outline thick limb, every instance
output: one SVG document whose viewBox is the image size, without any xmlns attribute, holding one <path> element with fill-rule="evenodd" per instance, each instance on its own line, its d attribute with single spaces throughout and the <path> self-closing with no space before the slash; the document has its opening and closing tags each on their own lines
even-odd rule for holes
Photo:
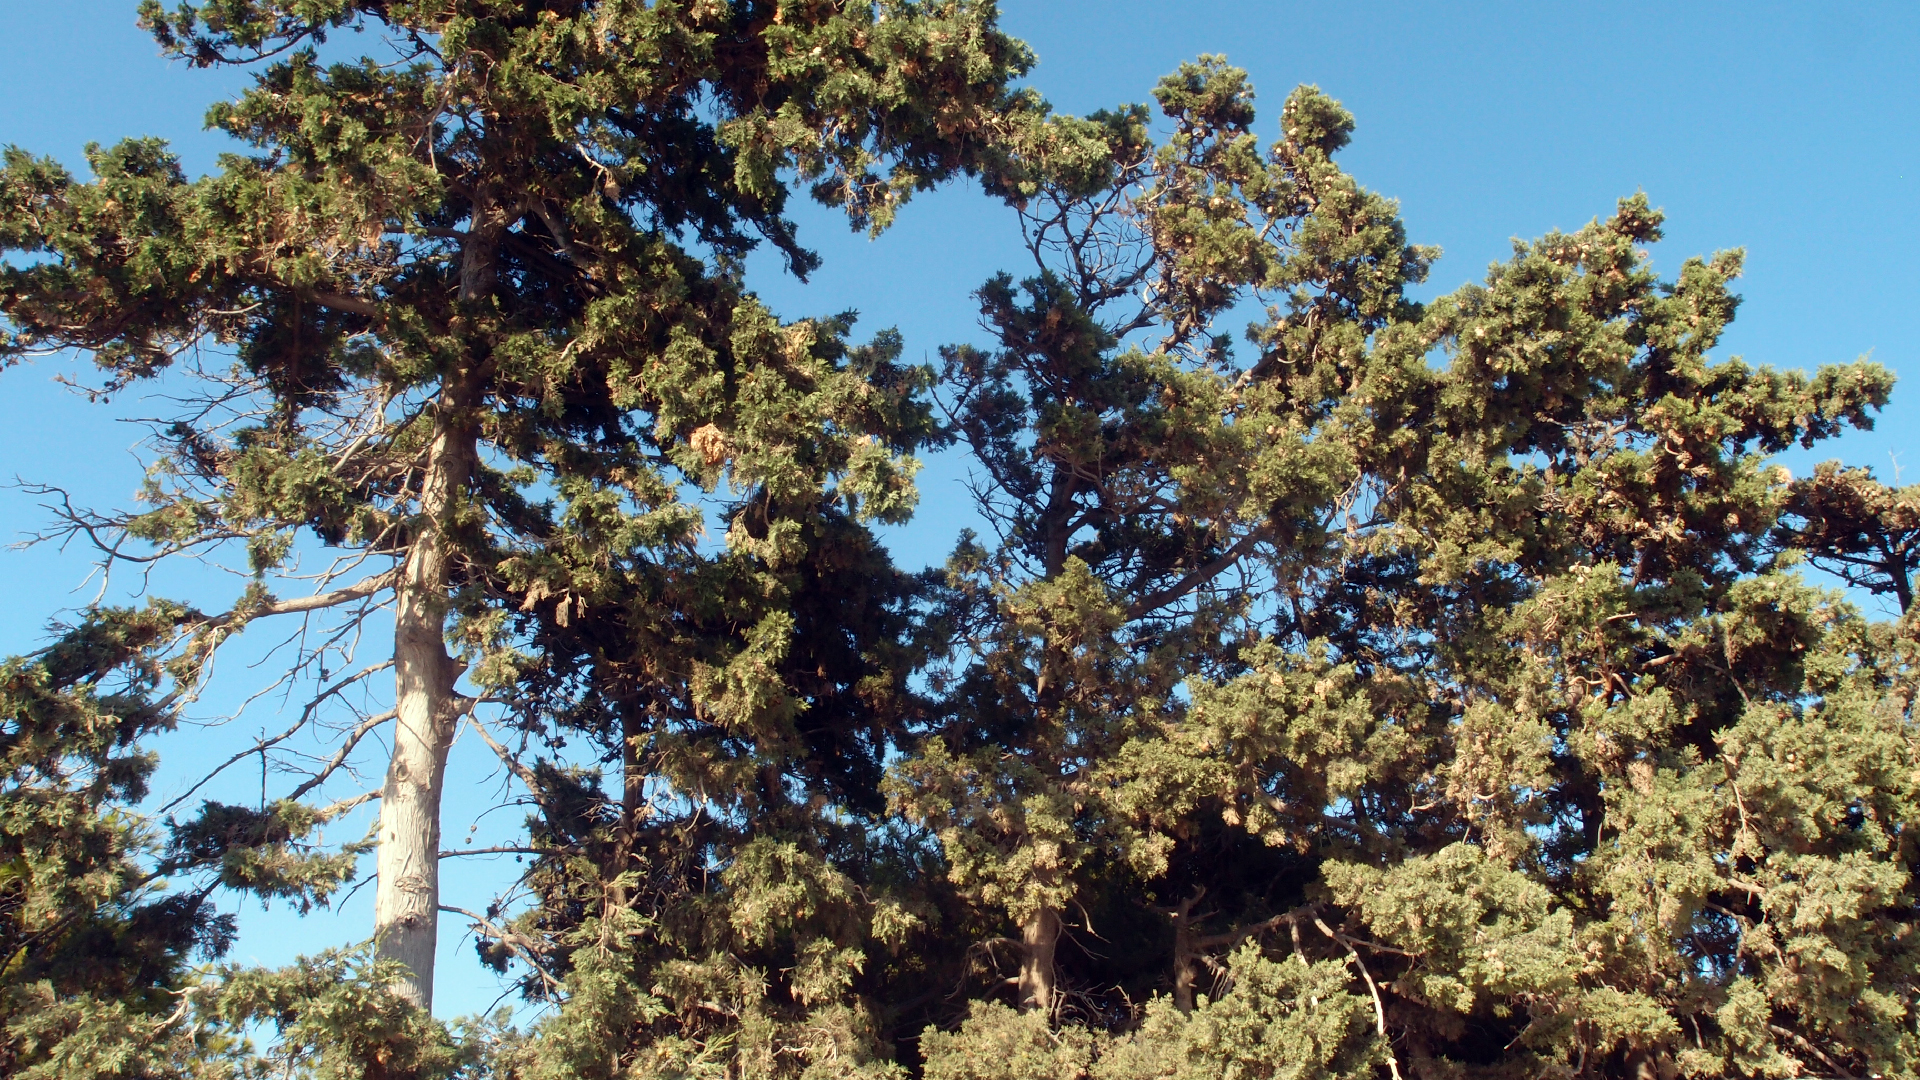
<svg viewBox="0 0 1920 1080">
<path fill-rule="evenodd" d="M 1022 925 L 1022 959 L 1018 987 L 1021 1008 L 1051 1011 L 1056 993 L 1055 957 L 1062 927 L 1058 912 L 1044 907 Z"/>
</svg>

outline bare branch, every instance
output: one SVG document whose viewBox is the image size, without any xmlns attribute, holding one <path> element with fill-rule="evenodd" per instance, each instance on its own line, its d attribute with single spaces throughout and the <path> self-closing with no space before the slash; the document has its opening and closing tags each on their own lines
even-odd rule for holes
<svg viewBox="0 0 1920 1080">
<path fill-rule="evenodd" d="M 529 965 L 541 978 L 551 993 L 558 995 L 564 991 L 564 986 L 544 968 L 539 961 L 540 944 L 532 939 L 499 927 L 481 915 L 456 906 L 440 904 L 438 911 L 460 915 L 470 920 L 474 927 L 500 943 Z"/>
<path fill-rule="evenodd" d="M 555 856 L 572 854 L 572 850 L 560 848 L 545 848 L 511 845 L 499 845 L 480 848 L 445 850 L 439 852 L 438 857 L 443 859 L 447 858 L 493 854 L 527 854 L 539 856 Z"/>
<path fill-rule="evenodd" d="M 322 703 L 370 675 L 391 666 L 391 660 L 368 668 L 323 690 L 304 709 L 295 723 L 278 735 L 258 742 L 254 746 L 235 754 L 204 776 L 183 793 L 160 808 L 162 815 L 174 809 L 205 785 L 236 763 L 257 754 L 264 755 L 266 751 L 289 738 L 307 726 L 315 712 Z M 364 731 L 356 731 L 342 753 L 349 749 Z M 311 788 L 311 783 L 301 787 L 290 798 L 297 798 Z M 375 721 L 367 721 L 360 726 L 365 729 Z"/>
<path fill-rule="evenodd" d="M 359 741 L 382 724 L 396 718 L 397 712 L 393 710 L 388 711 L 362 721 L 350 734 L 320 771 L 296 788 L 287 798 L 298 799 L 321 784 L 343 765 Z"/>
<path fill-rule="evenodd" d="M 380 799 L 383 793 L 377 788 L 353 797 L 328 805 L 317 812 L 321 820 L 332 820 L 363 804 Z M 377 829 L 377 820 L 374 825 Z"/>
<path fill-rule="evenodd" d="M 236 609 L 218 616 L 207 617 L 191 624 L 197 630 L 209 630 L 222 628 L 236 621 L 251 620 L 264 617 L 320 610 L 367 598 L 394 586 L 399 578 L 398 568 L 368 578 L 338 590 L 285 600 L 273 600 Z"/>
<path fill-rule="evenodd" d="M 1193 570 L 1168 587 L 1143 596 L 1127 608 L 1128 619 L 1137 619 L 1157 609 L 1177 601 L 1228 569 L 1247 555 L 1267 534 L 1263 528 L 1247 534 L 1216 559 Z"/>
<path fill-rule="evenodd" d="M 378 318 L 381 313 L 379 306 L 369 301 L 353 296 L 327 292 L 312 291 L 300 293 L 302 298 L 329 309 L 371 318 Z"/>
<path fill-rule="evenodd" d="M 519 779 L 531 791 L 537 792 L 539 788 L 535 774 L 515 757 L 509 750 L 492 737 L 478 717 L 469 710 L 468 722 L 483 740 L 515 777 Z"/>
<path fill-rule="evenodd" d="M 1402 1080 L 1398 1065 L 1387 1030 L 1382 996 L 1370 972 L 1350 938 L 1331 929 L 1318 915 L 1314 914 L 1311 920 L 1324 935 L 1345 947 L 1351 960 L 1359 970 L 1371 994 L 1376 1016 L 1376 1032 L 1385 1045 L 1388 1064 L 1394 1080 Z"/>
</svg>

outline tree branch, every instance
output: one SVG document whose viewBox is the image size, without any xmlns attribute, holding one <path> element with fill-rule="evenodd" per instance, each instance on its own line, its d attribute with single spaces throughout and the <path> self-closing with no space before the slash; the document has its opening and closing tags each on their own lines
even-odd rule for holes
<svg viewBox="0 0 1920 1080">
<path fill-rule="evenodd" d="M 298 294 L 301 298 L 329 309 L 374 319 L 379 318 L 381 313 L 379 306 L 369 301 L 349 295 L 328 292 L 310 291 L 303 291 Z"/>
<path fill-rule="evenodd" d="M 379 726 L 397 717 L 397 711 L 389 710 L 381 714 L 365 719 L 350 733 L 345 741 L 319 772 L 297 787 L 287 798 L 298 799 L 321 784 L 342 765 L 360 740 Z"/>
<path fill-rule="evenodd" d="M 209 630 L 222 628 L 236 621 L 326 609 L 369 597 L 394 586 L 399 578 L 398 568 L 368 578 L 342 589 L 288 600 L 272 600 L 245 608 L 240 607 L 218 616 L 205 617 L 190 625 L 196 630 Z"/>
<path fill-rule="evenodd" d="M 163 814 L 171 811 L 228 768 L 240 761 L 257 754 L 265 755 L 265 751 L 288 739 L 306 726 L 321 703 L 372 674 L 391 666 L 391 661 L 386 661 L 363 670 L 325 689 L 308 703 L 295 723 L 277 736 L 257 742 L 254 746 L 237 753 L 205 775 L 179 796 L 158 809 Z M 391 718 L 393 714 L 388 712 L 384 717 L 364 722 L 352 736 L 342 754 L 348 751 L 370 725 L 381 719 Z M 299 788 L 289 797 L 297 799 L 319 781 L 317 780 Z M 329 766 L 323 774 L 331 772 L 333 766 Z"/>
<path fill-rule="evenodd" d="M 468 722 L 515 777 L 519 779 L 531 791 L 536 792 L 540 790 L 535 774 L 522 763 L 517 760 L 509 750 L 493 738 L 476 716 L 469 711 Z"/>
<path fill-rule="evenodd" d="M 1142 597 L 1129 606 L 1126 613 L 1128 620 L 1137 619 L 1157 609 L 1180 599 L 1237 563 L 1267 534 L 1261 529 L 1244 536 L 1218 558 L 1193 570 L 1172 585 Z"/>
<path fill-rule="evenodd" d="M 1395 1080 L 1401 1080 L 1397 1059 L 1387 1032 L 1383 1001 L 1377 985 L 1351 939 L 1332 930 L 1318 915 L 1314 913 L 1312 920 L 1316 927 L 1326 936 L 1346 948 L 1352 961 L 1358 968 L 1371 994 L 1376 1016 L 1376 1031 L 1384 1043 L 1390 1070 Z"/>
<path fill-rule="evenodd" d="M 1802 1050 L 1811 1054 L 1835 1073 L 1839 1080 L 1856 1080 L 1853 1076 L 1827 1056 L 1808 1040 L 1796 1033 L 1779 1025 L 1769 1023 L 1769 1030 L 1776 1035 L 1785 1037 Z"/>
<path fill-rule="evenodd" d="M 542 856 L 572 854 L 568 849 L 554 848 L 541 848 L 512 845 L 501 845 L 481 848 L 443 850 L 438 853 L 439 859 L 488 854 L 528 854 Z"/>
<path fill-rule="evenodd" d="M 524 936 L 497 926 L 479 914 L 455 906 L 440 904 L 437 910 L 448 913 L 458 914 L 470 920 L 474 927 L 500 943 L 529 965 L 541 978 L 550 992 L 558 996 L 564 989 L 563 985 L 548 972 L 538 961 L 538 943 Z"/>
</svg>

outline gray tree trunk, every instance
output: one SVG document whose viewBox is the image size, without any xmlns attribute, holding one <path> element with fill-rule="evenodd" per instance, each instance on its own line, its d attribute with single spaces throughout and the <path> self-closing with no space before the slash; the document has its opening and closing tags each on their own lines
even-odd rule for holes
<svg viewBox="0 0 1920 1080">
<path fill-rule="evenodd" d="M 473 465 L 474 445 L 453 392 L 443 398 L 422 483 L 419 524 L 404 565 L 396 599 L 395 639 L 396 717 L 392 758 L 383 789 L 377 859 L 378 881 L 375 902 L 376 956 L 402 963 L 407 971 L 392 989 L 422 1008 L 431 1011 L 439 903 L 440 806 L 447 751 L 466 700 L 453 689 L 460 670 L 446 649 L 445 622 L 448 606 L 448 529 Z"/>
</svg>

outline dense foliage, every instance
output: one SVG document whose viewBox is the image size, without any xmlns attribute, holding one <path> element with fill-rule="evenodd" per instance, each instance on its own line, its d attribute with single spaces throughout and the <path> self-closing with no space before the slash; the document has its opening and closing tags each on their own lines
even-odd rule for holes
<svg viewBox="0 0 1920 1080">
<path fill-rule="evenodd" d="M 259 153 L 223 157 L 218 173 L 192 181 L 154 140 L 90 150 L 91 182 L 12 149 L 0 180 L 0 246 L 30 256 L 0 271 L 6 358 L 62 348 L 90 351 L 104 373 L 104 395 L 163 379 L 184 387 L 185 412 L 156 430 L 154 459 L 138 513 L 94 513 L 60 500 L 63 528 L 98 545 L 109 565 L 243 549 L 251 585 L 215 615 L 184 604 L 171 629 L 145 644 L 182 701 L 196 697 L 214 654 L 259 622 L 304 621 L 291 679 L 314 687 L 310 706 L 260 753 L 333 723 L 340 751 L 288 797 L 317 793 L 376 730 L 393 748 L 379 800 L 375 948 L 402 965 L 404 996 L 429 1004 L 438 915 L 439 806 L 448 746 L 485 701 L 507 704 L 506 724 L 537 725 L 542 681 L 592 680 L 653 638 L 671 645 L 642 654 L 671 685 L 672 708 L 736 717 L 755 746 L 791 733 L 761 685 L 795 616 L 781 593 L 842 553 L 845 522 L 898 518 L 912 506 L 908 453 L 929 431 L 892 338 L 851 345 L 849 317 L 782 323 L 744 288 L 741 259 L 758 241 L 773 244 L 796 274 L 814 265 L 784 213 L 790 173 L 863 225 L 880 228 L 914 191 L 986 160 L 992 129 L 1031 105 L 1005 88 L 1026 53 L 995 30 L 991 5 L 894 3 L 843 11 L 830 4 L 339 2 L 143 4 L 140 18 L 167 51 L 196 65 L 255 64 L 255 86 L 208 121 Z M 377 31 L 394 56 L 324 63 L 319 46 L 344 29 Z M 702 515 L 682 489 L 728 491 L 725 551 L 701 551 Z M 600 607 L 625 613 L 622 655 L 602 658 L 573 626 L 598 622 Z M 369 665 L 357 648 L 375 611 L 391 610 L 391 656 Z M 391 708 L 340 712 L 390 668 Z M 824 694 L 865 672 L 820 671 Z"/>
<path fill-rule="evenodd" d="M 1870 424 L 1893 379 L 1868 361 L 1799 375 L 1713 355 L 1737 305 L 1738 252 L 1687 261 L 1669 282 L 1648 266 L 1662 216 L 1638 195 L 1582 230 L 1522 244 L 1480 284 L 1418 302 L 1436 251 L 1410 243 L 1395 206 L 1339 169 L 1354 119 L 1317 88 L 1295 90 L 1263 145 L 1244 73 L 1206 57 L 1162 81 L 1146 105 L 1066 118 L 1007 86 L 1027 62 L 984 4 L 223 1 L 166 11 L 148 0 L 144 24 L 190 62 L 258 64 L 256 88 L 210 120 L 260 149 L 194 181 L 150 141 L 92 152 L 93 180 L 11 150 L 0 183 L 5 355 L 80 348 L 99 361 L 108 394 L 163 379 L 200 399 L 160 431 L 142 510 L 114 515 L 61 506 L 62 526 L 118 561 L 240 551 L 252 582 L 235 604 L 88 610 L 45 651 L 0 668 L 1 1068 L 24 1075 L 1003 1078 L 1920 1076 L 1915 895 L 1918 495 L 1835 463 L 1796 481 L 1767 456 Z M 965 171 L 1015 208 L 1033 261 L 978 290 L 983 338 L 913 369 L 891 331 L 855 343 L 851 315 L 783 323 L 748 291 L 741 256 L 765 241 L 802 275 L 815 264 L 783 212 L 793 182 L 878 229 L 912 191 Z M 288 679 L 315 692 L 291 722 L 333 754 L 282 799 L 156 818 L 143 806 L 154 753 L 251 622 L 308 618 Z M 531 805 L 520 876 L 473 921 L 486 960 L 547 1008 L 527 1030 L 430 1017 L 441 769 L 461 724 L 494 748 Z M 370 944 L 280 972 L 213 966 L 234 932 L 208 900 L 224 890 L 323 905 L 375 850 L 381 901 Z M 900 569 L 869 528 L 911 514 L 916 450 L 964 455 L 982 520 L 936 572 Z M 321 63 L 328 31 L 380 29 L 404 62 Z M 395 733 L 380 791 L 333 792 L 370 731 Z M 316 830 L 377 798 L 382 819 L 368 841 L 326 847 Z M 351 643 L 390 613 L 392 658 L 356 661 Z M 392 669 L 395 692 L 359 709 L 368 678 Z M 1876 621 L 1851 596 L 1900 608 Z"/>
</svg>

